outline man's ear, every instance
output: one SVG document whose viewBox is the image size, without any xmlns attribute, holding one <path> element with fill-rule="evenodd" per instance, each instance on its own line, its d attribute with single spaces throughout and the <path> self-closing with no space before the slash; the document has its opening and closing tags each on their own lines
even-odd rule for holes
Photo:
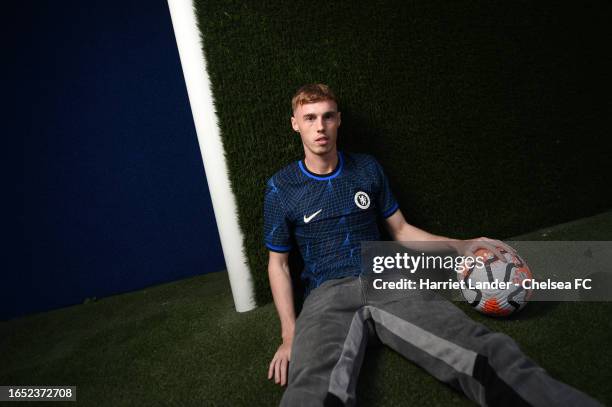
<svg viewBox="0 0 612 407">
<path fill-rule="evenodd" d="M 294 131 L 299 132 L 299 128 L 297 122 L 297 121 L 293 115 L 291 118 L 291 124 Z"/>
<path fill-rule="evenodd" d="M 338 112 L 337 114 L 338 122 L 338 126 L 340 126 L 341 122 L 341 112 Z"/>
</svg>

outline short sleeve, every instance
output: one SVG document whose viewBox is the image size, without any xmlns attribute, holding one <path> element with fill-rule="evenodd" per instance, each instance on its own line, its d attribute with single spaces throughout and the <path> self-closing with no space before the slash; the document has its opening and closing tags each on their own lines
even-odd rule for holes
<svg viewBox="0 0 612 407">
<path fill-rule="evenodd" d="M 387 218 L 394 214 L 399 208 L 399 206 L 390 188 L 388 180 L 380 164 L 375 160 L 378 180 L 378 191 L 376 191 L 376 202 L 379 213 L 383 218 Z"/>
<path fill-rule="evenodd" d="M 272 177 L 267 184 L 264 200 L 264 242 L 269 250 L 277 252 L 287 252 L 291 250 L 289 222 L 286 216 L 286 213 L 282 204 L 281 194 L 275 184 Z"/>
</svg>

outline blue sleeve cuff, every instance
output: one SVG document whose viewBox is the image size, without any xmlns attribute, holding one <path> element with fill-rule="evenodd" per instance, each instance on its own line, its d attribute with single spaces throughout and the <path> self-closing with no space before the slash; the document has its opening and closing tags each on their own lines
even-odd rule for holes
<svg viewBox="0 0 612 407">
<path fill-rule="evenodd" d="M 399 204 L 396 202 L 394 205 L 382 214 L 384 218 L 387 218 L 394 214 L 399 208 Z"/>
<path fill-rule="evenodd" d="M 291 250 L 291 246 L 285 246 L 273 245 L 267 242 L 265 243 L 268 249 L 275 252 L 282 253 L 288 252 Z"/>
</svg>

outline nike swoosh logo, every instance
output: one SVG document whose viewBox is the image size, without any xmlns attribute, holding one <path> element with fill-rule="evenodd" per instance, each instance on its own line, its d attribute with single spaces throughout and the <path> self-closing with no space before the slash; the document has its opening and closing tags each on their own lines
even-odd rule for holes
<svg viewBox="0 0 612 407">
<path fill-rule="evenodd" d="M 304 216 L 304 223 L 308 223 L 322 211 L 322 209 L 319 210 L 311 215 L 307 217 L 308 216 Z"/>
</svg>

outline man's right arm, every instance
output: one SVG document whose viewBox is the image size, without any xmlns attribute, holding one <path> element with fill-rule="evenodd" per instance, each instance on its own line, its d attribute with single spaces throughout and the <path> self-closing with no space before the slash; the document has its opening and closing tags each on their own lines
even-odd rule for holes
<svg viewBox="0 0 612 407">
<path fill-rule="evenodd" d="M 281 324 L 281 329 L 282 343 L 279 347 L 270 364 L 268 374 L 270 380 L 273 376 L 276 383 L 284 386 L 287 382 L 287 376 L 288 366 L 291 356 L 291 348 L 294 336 L 295 322 L 295 314 L 291 279 L 289 270 L 288 253 L 279 253 L 270 251 L 269 255 L 268 272 L 270 285 L 274 301 L 279 317 Z"/>
</svg>

